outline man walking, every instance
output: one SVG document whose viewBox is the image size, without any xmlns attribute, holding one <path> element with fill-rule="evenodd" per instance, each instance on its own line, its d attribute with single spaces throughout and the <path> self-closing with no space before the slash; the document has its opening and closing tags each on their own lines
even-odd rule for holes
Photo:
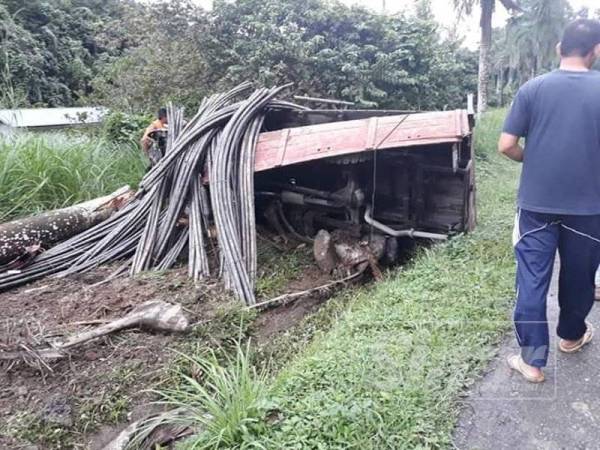
<svg viewBox="0 0 600 450">
<path fill-rule="evenodd" d="M 592 326 L 586 319 L 594 303 L 595 273 L 600 261 L 600 72 L 590 70 L 600 55 L 600 21 L 579 19 L 567 26 L 559 48 L 561 59 L 560 69 L 532 80 L 522 86 L 515 98 L 499 143 L 499 151 L 511 159 L 523 163 L 514 236 L 514 243 L 517 262 L 517 302 L 514 315 L 515 331 L 522 352 L 507 359 L 509 366 L 531 382 L 544 382 L 542 369 L 547 363 L 549 348 L 549 333 L 546 312 L 546 300 L 551 280 L 556 252 L 560 254 L 559 301 L 560 311 L 557 332 L 560 339 L 559 350 L 568 353 L 576 352 L 591 341 L 593 334 Z M 519 144 L 520 138 L 526 138 L 525 149 Z"/>
</svg>

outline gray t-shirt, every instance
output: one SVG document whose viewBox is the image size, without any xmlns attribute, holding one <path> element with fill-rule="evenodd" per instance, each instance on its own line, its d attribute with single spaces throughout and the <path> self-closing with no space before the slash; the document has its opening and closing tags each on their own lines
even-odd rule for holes
<svg viewBox="0 0 600 450">
<path fill-rule="evenodd" d="M 525 83 L 519 90 L 504 125 L 504 132 L 526 138 L 526 144 L 518 200 L 519 208 L 535 212 L 571 215 L 600 215 L 600 71 L 576 72 L 557 70 Z"/>
</svg>

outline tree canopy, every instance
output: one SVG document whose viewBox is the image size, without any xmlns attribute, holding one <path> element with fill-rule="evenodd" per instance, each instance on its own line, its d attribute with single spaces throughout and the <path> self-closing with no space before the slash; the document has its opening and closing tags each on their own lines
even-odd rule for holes
<svg viewBox="0 0 600 450">
<path fill-rule="evenodd" d="M 578 17 L 600 18 L 600 11 L 590 11 L 585 8 L 579 11 L 574 11 L 567 0 L 520 0 L 521 12 L 509 19 L 505 27 L 496 31 L 492 48 L 492 67 L 491 72 L 495 81 L 496 95 L 492 102 L 501 104 L 524 83 L 528 80 L 558 67 L 559 60 L 556 51 L 556 44 L 560 41 L 563 30 L 568 22 Z"/>
<path fill-rule="evenodd" d="M 336 0 L 217 0 L 210 12 L 187 0 L 155 2 L 135 0 L 0 0 L 0 106 L 61 106 L 96 103 L 124 111 L 149 112 L 170 100 L 194 108 L 204 95 L 227 89 L 245 80 L 268 86 L 292 82 L 296 93 L 352 101 L 359 107 L 414 109 L 443 109 L 463 106 L 466 94 L 477 90 L 478 54 L 461 46 L 461 40 L 441 31 L 433 16 L 428 0 L 417 0 L 416 13 L 391 15 L 378 14 L 363 8 L 349 7 Z M 489 70 L 498 95 L 491 98 L 492 103 L 500 102 L 526 80 L 556 66 L 554 47 L 566 22 L 578 15 L 600 16 L 600 11 L 572 11 L 567 0 L 520 0 L 518 13 L 511 18 L 505 27 L 493 33 Z M 477 4 L 475 0 L 455 2 L 467 10 Z"/>
<path fill-rule="evenodd" d="M 3 83 L 17 103 L 56 106 L 93 101 L 124 110 L 152 109 L 169 100 L 193 106 L 206 94 L 225 89 L 246 80 L 269 86 L 293 81 L 296 92 L 314 96 L 332 97 L 355 102 L 360 106 L 426 109 L 463 106 L 466 94 L 475 90 L 476 60 L 472 52 L 460 47 L 460 41 L 442 38 L 427 1 L 421 1 L 416 14 L 380 15 L 361 8 L 350 8 L 334 0 L 239 0 L 234 2 L 217 0 L 212 11 L 206 11 L 186 0 L 156 3 L 112 0 L 30 0 L 25 6 L 19 0 L 0 0 L 0 65 Z"/>
<path fill-rule="evenodd" d="M 96 72 L 97 62 L 114 49 L 115 39 L 103 40 L 111 20 L 120 16 L 126 3 L 116 0 L 29 0 L 25 2 L 18 0 L 0 0 L 0 63 L 3 92 L 9 91 L 13 93 L 9 101 L 19 104 L 44 105 L 69 105 L 91 92 L 90 83 Z"/>
</svg>

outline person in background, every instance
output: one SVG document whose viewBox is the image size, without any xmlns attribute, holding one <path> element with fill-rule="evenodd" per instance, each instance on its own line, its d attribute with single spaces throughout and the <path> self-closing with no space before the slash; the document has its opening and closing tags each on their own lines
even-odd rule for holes
<svg viewBox="0 0 600 450">
<path fill-rule="evenodd" d="M 167 112 L 166 108 L 160 108 L 158 112 L 158 118 L 155 120 L 147 127 L 141 140 L 141 146 L 144 153 L 149 157 L 149 152 L 154 142 L 154 140 L 151 135 L 154 131 L 164 130 L 168 127 L 168 123 Z"/>
<path fill-rule="evenodd" d="M 549 350 L 549 334 L 546 310 L 546 303 L 557 250 L 560 256 L 559 292 L 558 297 L 560 309 L 557 331 L 560 352 L 576 353 L 592 340 L 593 327 L 586 319 L 594 303 L 595 274 L 600 263 L 600 154 L 600 72 L 590 70 L 600 55 L 600 21 L 579 18 L 567 26 L 558 48 L 561 58 L 560 69 L 527 82 L 517 93 L 505 123 L 498 150 L 512 160 L 523 163 L 513 238 L 517 263 L 517 300 L 514 315 L 515 331 L 521 352 L 508 358 L 509 367 L 531 382 L 544 382 L 542 368 L 546 366 Z M 520 144 L 520 138 L 526 138 L 525 149 Z"/>
</svg>

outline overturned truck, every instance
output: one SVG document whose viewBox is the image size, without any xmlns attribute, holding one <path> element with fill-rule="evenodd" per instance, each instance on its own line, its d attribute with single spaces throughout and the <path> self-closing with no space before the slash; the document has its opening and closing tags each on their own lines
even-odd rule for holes
<svg viewBox="0 0 600 450">
<path fill-rule="evenodd" d="M 257 206 L 273 229 L 301 240 L 310 241 L 315 238 L 315 257 L 324 270 L 331 271 L 340 263 L 356 264 L 356 258 L 368 259 L 368 255 L 356 248 L 350 251 L 352 237 L 368 243 L 373 257 L 393 262 L 397 259 L 398 237 L 445 240 L 449 235 L 472 230 L 475 225 L 476 212 L 472 136 L 472 116 L 465 110 L 419 113 L 408 113 L 397 111 L 328 111 L 288 111 L 276 115 L 265 125 L 278 130 L 261 133 L 257 144 L 255 170 Z M 338 240 L 346 240 L 342 246 Z M 345 261 L 349 253 L 353 257 Z"/>
<path fill-rule="evenodd" d="M 327 272 L 341 271 L 361 273 L 369 266 L 377 277 L 379 260 L 396 261 L 399 238 L 446 239 L 448 235 L 471 230 L 475 223 L 475 196 L 472 142 L 472 117 L 465 111 L 432 112 L 311 110 L 276 98 L 288 87 L 259 89 L 248 95 L 248 82 L 227 93 L 214 95 L 204 100 L 195 116 L 185 123 L 182 110 L 169 106 L 169 129 L 164 156 L 143 176 L 138 189 L 111 216 L 51 248 L 51 242 L 38 242 L 34 237 L 45 233 L 17 233 L 20 222 L 8 225 L 14 239 L 0 244 L 18 259 L 0 269 L 0 291 L 50 275 L 61 277 L 87 272 L 104 263 L 119 262 L 111 278 L 151 270 L 166 270 L 184 257 L 187 262 L 190 277 L 195 280 L 217 276 L 246 304 L 255 305 L 257 223 L 261 223 L 285 237 L 311 243 L 319 266 Z M 28 257 L 18 257 L 20 250 Z"/>
</svg>

